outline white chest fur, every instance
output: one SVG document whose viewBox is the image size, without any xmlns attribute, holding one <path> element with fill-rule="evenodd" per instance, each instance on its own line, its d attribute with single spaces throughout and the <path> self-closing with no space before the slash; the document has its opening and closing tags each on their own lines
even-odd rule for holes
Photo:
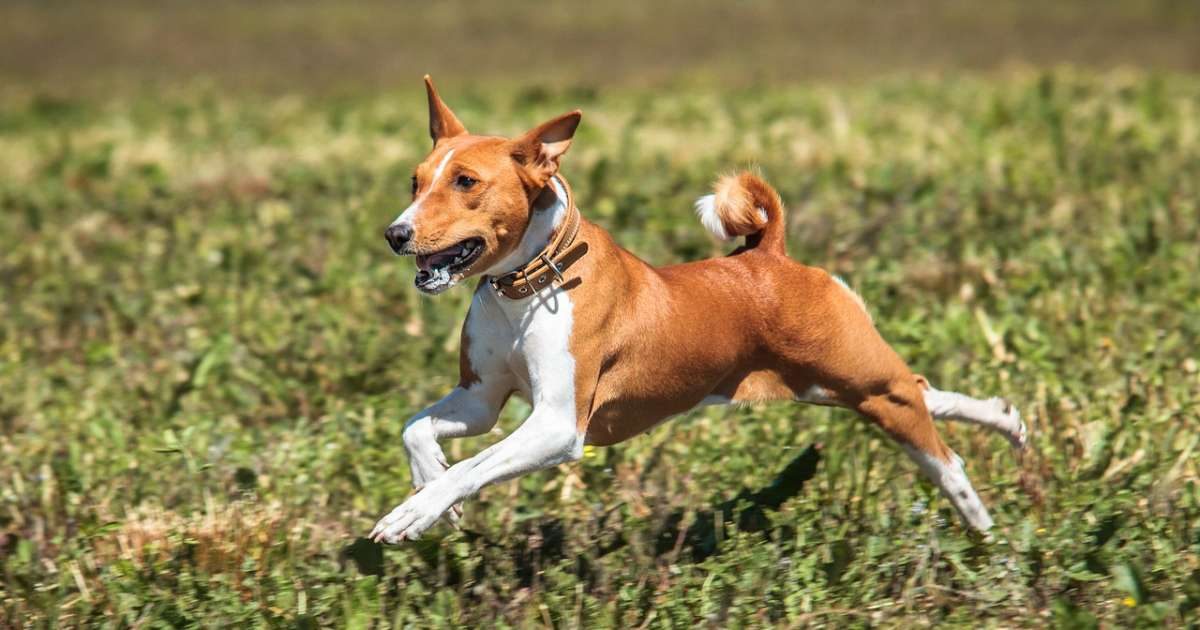
<svg viewBox="0 0 1200 630">
<path fill-rule="evenodd" d="M 490 373 L 509 371 L 534 406 L 549 406 L 556 411 L 574 413 L 574 385 L 575 359 L 570 353 L 570 341 L 573 324 L 573 304 L 567 292 L 556 286 L 551 286 L 526 299 L 514 300 L 495 294 L 485 280 L 476 292 L 466 324 L 470 343 L 468 357 L 482 380 Z M 526 231 L 517 247 L 489 270 L 487 274 L 503 273 L 527 263 L 550 242 L 554 232 L 564 221 L 569 210 L 566 189 L 556 178 L 550 181 L 556 192 L 556 201 L 548 207 L 533 211 Z"/>
<path fill-rule="evenodd" d="M 486 284 L 476 293 L 467 322 L 467 330 L 470 340 L 468 357 L 482 380 L 495 370 L 502 369 L 498 362 L 502 362 L 516 379 L 535 407 L 545 406 L 574 415 L 574 389 L 575 359 L 569 350 L 573 323 L 573 304 L 568 292 L 557 287 L 544 290 L 530 298 L 517 301 L 495 295 Z"/>
</svg>

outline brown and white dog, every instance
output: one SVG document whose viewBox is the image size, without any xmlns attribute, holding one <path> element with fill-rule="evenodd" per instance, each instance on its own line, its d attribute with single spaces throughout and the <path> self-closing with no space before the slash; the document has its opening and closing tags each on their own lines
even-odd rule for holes
<svg viewBox="0 0 1200 630">
<path fill-rule="evenodd" d="M 975 530 L 988 530 L 993 522 L 966 476 L 961 459 L 941 441 L 931 418 L 957 419 L 997 430 L 1020 449 L 1026 430 L 1016 409 L 1001 399 L 980 400 L 935 389 L 913 372 L 879 335 L 861 299 L 836 277 L 786 257 L 784 208 L 773 188 L 749 172 L 719 180 L 715 193 L 696 202 L 701 223 L 721 239 L 744 237 L 745 243 L 726 257 L 654 268 L 616 244 L 605 230 L 581 218 L 559 166 L 582 116 L 579 111 L 568 112 L 514 139 L 469 134 L 426 78 L 433 150 L 415 170 L 412 203 L 387 229 L 385 236 L 395 253 L 417 257 L 416 288 L 428 294 L 441 293 L 468 277 L 481 276 L 462 331 L 459 385 L 444 398 L 410 418 L 402 434 L 417 491 L 377 523 L 370 538 L 390 543 L 417 538 L 442 516 L 457 520 L 460 502 L 490 484 L 580 458 L 585 444 L 611 445 L 642 433 L 669 417 L 706 404 L 788 401 L 853 408 L 895 439 Z M 438 441 L 489 432 L 510 394 L 520 392 L 534 405 L 531 415 L 507 437 L 474 456 L 449 466 Z"/>
</svg>

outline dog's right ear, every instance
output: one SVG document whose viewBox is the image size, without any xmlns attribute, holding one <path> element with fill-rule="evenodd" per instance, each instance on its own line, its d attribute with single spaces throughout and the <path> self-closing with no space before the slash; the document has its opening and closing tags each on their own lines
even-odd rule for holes
<svg viewBox="0 0 1200 630">
<path fill-rule="evenodd" d="M 440 98 L 429 75 L 424 75 L 424 81 L 427 91 L 429 110 L 429 127 L 430 135 L 435 145 L 443 139 L 463 135 L 468 133 L 465 127 L 450 109 Z"/>
<path fill-rule="evenodd" d="M 582 116 L 581 111 L 577 109 L 543 123 L 510 143 L 512 157 L 522 166 L 531 184 L 531 188 L 540 189 L 558 172 L 560 160 L 569 147 Z"/>
</svg>

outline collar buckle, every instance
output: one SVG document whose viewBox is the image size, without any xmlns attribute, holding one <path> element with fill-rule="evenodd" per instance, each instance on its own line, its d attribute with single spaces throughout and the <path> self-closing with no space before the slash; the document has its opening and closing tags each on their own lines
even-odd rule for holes
<svg viewBox="0 0 1200 630">
<path fill-rule="evenodd" d="M 540 257 L 541 261 L 552 271 L 557 281 L 560 283 L 564 282 L 564 277 L 560 268 L 558 267 L 547 253 L 542 253 Z"/>
</svg>

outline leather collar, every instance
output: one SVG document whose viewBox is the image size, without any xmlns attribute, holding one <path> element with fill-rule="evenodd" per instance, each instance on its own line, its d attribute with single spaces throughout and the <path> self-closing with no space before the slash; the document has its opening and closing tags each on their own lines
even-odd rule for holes
<svg viewBox="0 0 1200 630">
<path fill-rule="evenodd" d="M 509 299 L 518 300 L 530 297 L 542 289 L 552 285 L 555 281 L 564 282 L 563 272 L 586 254 L 589 246 L 586 242 L 574 242 L 578 234 L 582 220 L 574 201 L 572 193 L 566 181 L 555 175 L 554 179 L 559 183 L 566 196 L 567 214 L 560 228 L 545 248 L 527 264 L 513 271 L 488 278 L 488 282 L 497 293 Z"/>
</svg>

